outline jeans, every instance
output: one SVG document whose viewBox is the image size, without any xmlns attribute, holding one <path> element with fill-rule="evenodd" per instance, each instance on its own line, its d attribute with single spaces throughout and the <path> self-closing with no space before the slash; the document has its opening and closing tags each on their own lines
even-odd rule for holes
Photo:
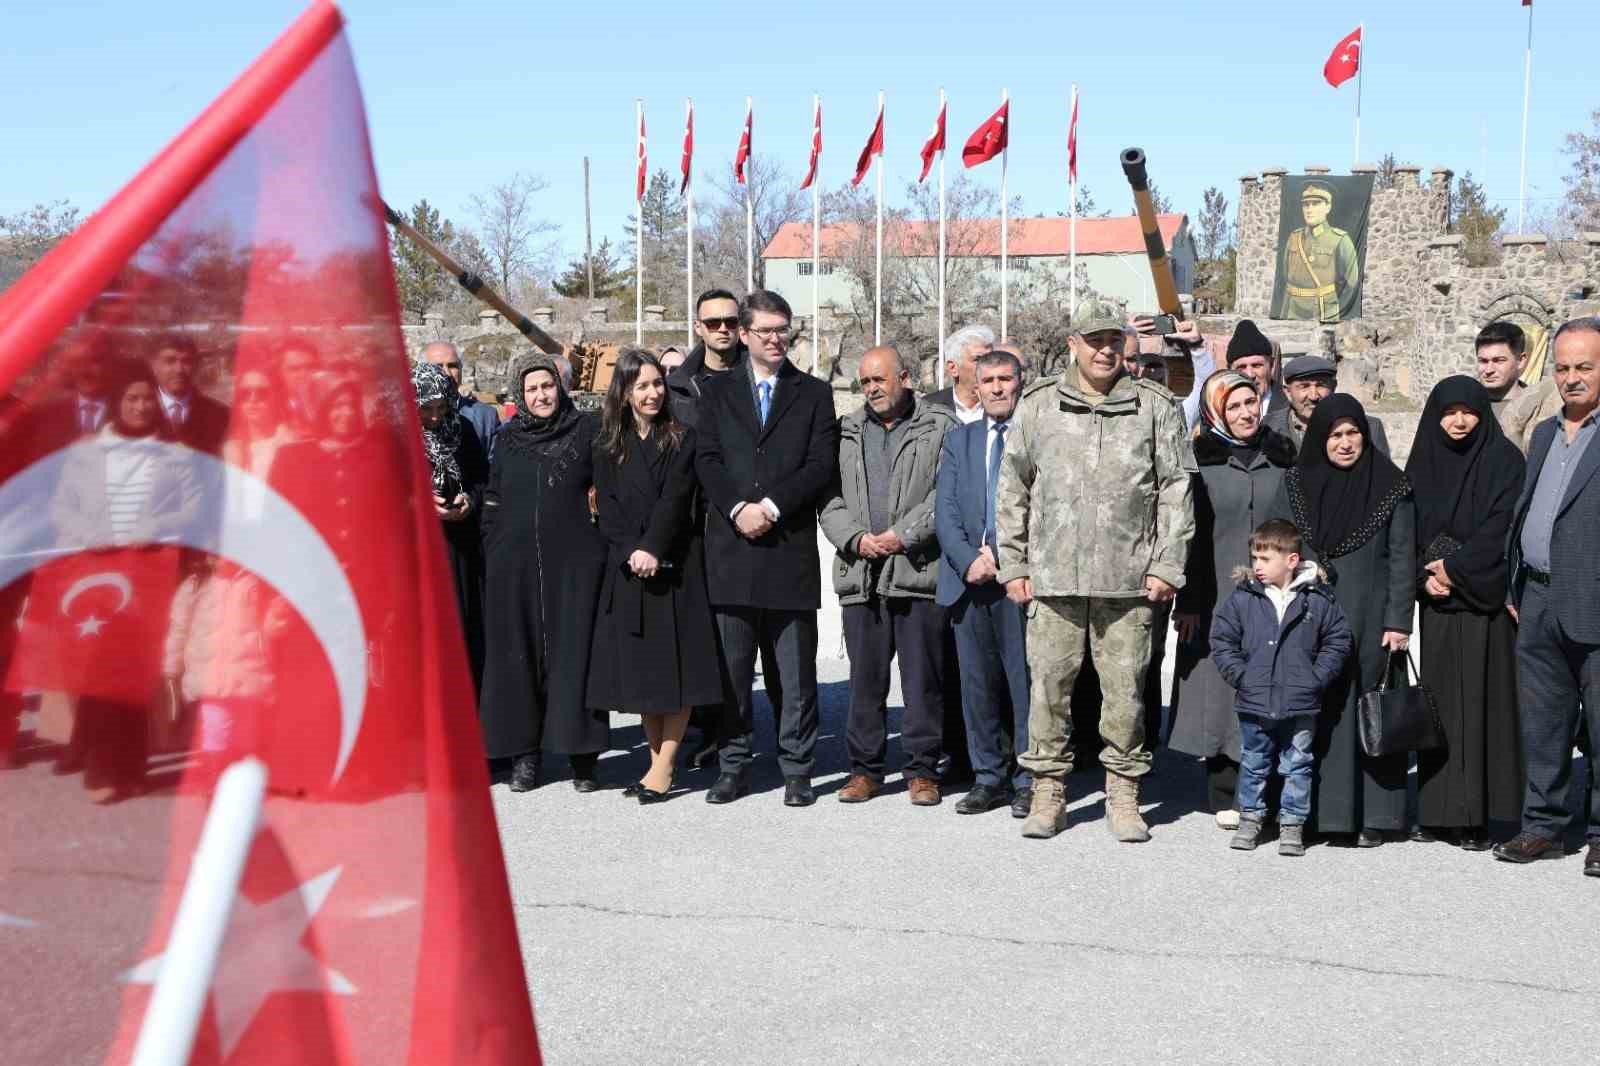
<svg viewBox="0 0 1600 1066">
<path fill-rule="evenodd" d="M 1240 759 L 1236 797 L 1241 815 L 1264 821 L 1267 813 L 1266 790 L 1275 763 L 1283 782 L 1278 825 L 1303 825 L 1309 818 L 1314 761 L 1313 746 L 1316 719 L 1314 715 L 1298 716 L 1279 720 L 1240 715 Z"/>
</svg>

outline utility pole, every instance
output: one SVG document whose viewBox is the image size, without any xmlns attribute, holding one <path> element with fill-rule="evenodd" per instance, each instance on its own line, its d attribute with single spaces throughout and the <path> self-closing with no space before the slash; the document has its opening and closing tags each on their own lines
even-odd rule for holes
<svg viewBox="0 0 1600 1066">
<path fill-rule="evenodd" d="M 587 290 L 588 300 L 592 303 L 595 297 L 593 262 L 590 184 L 590 159 L 586 155 L 583 159 L 585 206 L 585 261 L 587 276 Z"/>
</svg>

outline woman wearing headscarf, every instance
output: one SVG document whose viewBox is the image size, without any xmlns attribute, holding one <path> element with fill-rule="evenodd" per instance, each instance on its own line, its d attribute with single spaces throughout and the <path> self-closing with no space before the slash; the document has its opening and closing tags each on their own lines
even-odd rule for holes
<svg viewBox="0 0 1600 1066">
<path fill-rule="evenodd" d="M 1417 581 L 1422 639 L 1421 678 L 1434 694 L 1447 742 L 1446 747 L 1418 752 L 1418 825 L 1411 838 L 1426 841 L 1454 835 L 1466 850 L 1488 849 L 1488 821 L 1519 822 L 1524 789 L 1515 665 L 1516 627 L 1505 607 L 1507 575 L 1505 540 L 1523 484 L 1526 463 L 1519 448 L 1506 437 L 1484 386 L 1474 378 L 1458 375 L 1440 380 L 1428 398 L 1405 470 L 1417 497 Z"/>
<path fill-rule="evenodd" d="M 483 661 L 483 611 L 484 565 L 479 518 L 484 487 L 488 479 L 488 460 L 478 436 L 460 410 L 460 395 L 454 382 L 442 368 L 429 362 L 412 365 L 412 382 L 417 401 L 424 451 L 429 465 L 434 508 L 439 517 L 454 581 L 456 600 L 475 688 L 481 688 Z"/>
<path fill-rule="evenodd" d="M 1239 761 L 1239 733 L 1233 693 L 1210 660 L 1210 634 L 1212 614 L 1235 588 L 1234 569 L 1249 565 L 1249 536 L 1264 521 L 1296 454 L 1292 441 L 1261 423 L 1259 394 L 1253 379 L 1233 370 L 1221 370 L 1209 375 L 1200 388 L 1199 419 L 1192 445 L 1199 472 L 1193 477 L 1196 532 L 1188 559 L 1185 584 L 1178 597 L 1173 618 L 1179 641 L 1169 747 L 1205 759 L 1208 779 L 1208 805 L 1221 828 L 1237 829 L 1238 815 L 1233 805 Z"/>
<path fill-rule="evenodd" d="M 575 789 L 593 792 L 598 755 L 609 747 L 608 714 L 588 708 L 587 689 L 595 617 L 608 546 L 593 522 L 588 493 L 594 482 L 593 453 L 597 420 L 578 411 L 563 387 L 557 365 L 549 356 L 537 355 L 521 361 L 512 378 L 518 413 L 500 429 L 481 516 L 487 573 L 485 604 L 485 669 L 479 709 L 489 758 L 513 758 L 511 789 L 525 792 L 539 785 L 541 756 L 546 751 L 569 755 Z M 612 662 L 607 669 L 623 669 L 625 664 Z"/>
<path fill-rule="evenodd" d="M 672 786 L 674 761 L 692 706 L 714 704 L 722 698 L 721 677 L 712 614 L 705 585 L 702 539 L 692 516 L 697 483 L 694 471 L 695 433 L 674 418 L 660 361 L 642 348 L 621 351 L 604 404 L 602 429 L 595 457 L 598 517 L 609 551 L 594 638 L 593 663 L 627 663 L 627 670 L 590 670 L 587 699 L 591 707 L 641 715 L 652 762 L 647 772 L 630 790 L 643 805 L 664 799 Z"/>
<path fill-rule="evenodd" d="M 1360 746 L 1356 705 L 1362 693 L 1375 689 L 1394 655 L 1408 647 L 1415 596 L 1415 506 L 1407 477 L 1373 445 L 1370 424 L 1361 403 L 1348 394 L 1336 393 L 1321 400 L 1313 411 L 1294 467 L 1286 473 L 1278 496 L 1266 518 L 1287 518 L 1298 528 L 1307 557 L 1323 565 L 1351 628 L 1356 645 L 1341 677 L 1324 693 L 1325 713 L 1318 718 L 1316 788 L 1313 799 L 1313 820 L 1318 831 L 1361 847 L 1375 847 L 1406 828 L 1407 753 L 1375 758 L 1365 755 Z"/>
</svg>

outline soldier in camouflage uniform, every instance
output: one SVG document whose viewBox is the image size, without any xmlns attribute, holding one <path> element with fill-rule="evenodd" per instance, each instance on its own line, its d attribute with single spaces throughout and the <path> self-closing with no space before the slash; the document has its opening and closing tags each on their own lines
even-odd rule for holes
<svg viewBox="0 0 1600 1066">
<path fill-rule="evenodd" d="M 1272 318 L 1335 323 L 1352 307 L 1360 282 L 1360 266 L 1355 246 L 1348 233 L 1326 223 L 1333 199 L 1331 188 L 1313 181 L 1305 185 L 1300 197 L 1304 225 L 1289 235 L 1280 254 L 1279 275 L 1284 285 L 1280 306 L 1273 312 Z"/>
<path fill-rule="evenodd" d="M 1028 605 L 1028 658 L 1031 680 L 1028 751 L 1018 761 L 1035 776 L 1034 795 L 1022 835 L 1049 838 L 1065 826 L 1065 779 L 1072 769 L 1070 696 L 1087 648 L 1101 679 L 1103 702 L 1101 720 L 1109 828 L 1122 841 L 1150 839 L 1138 809 L 1138 780 L 1151 766 L 1145 745 L 1141 691 L 1150 656 L 1155 605 L 1172 599 L 1181 584 L 1194 524 L 1190 475 L 1196 471 L 1181 409 L 1164 386 L 1126 374 L 1122 362 L 1127 337 L 1123 315 L 1110 303 L 1080 302 L 1070 341 L 1073 359 L 1062 374 L 1031 385 L 1019 402 L 1001 464 L 996 502 L 999 577 L 1013 601 Z"/>
</svg>

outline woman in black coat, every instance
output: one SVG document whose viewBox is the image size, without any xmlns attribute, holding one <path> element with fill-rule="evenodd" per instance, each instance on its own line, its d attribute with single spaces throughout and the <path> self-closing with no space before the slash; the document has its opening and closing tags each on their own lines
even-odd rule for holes
<svg viewBox="0 0 1600 1066">
<path fill-rule="evenodd" d="M 674 419 L 658 359 L 640 348 L 620 352 L 606 398 L 594 465 L 600 528 L 610 547 L 590 660 L 609 667 L 590 671 L 587 702 L 593 707 L 641 715 L 651 758 L 650 770 L 629 791 L 643 804 L 664 800 L 672 785 L 674 761 L 692 706 L 716 703 L 723 696 L 713 619 L 706 592 L 701 534 L 692 518 L 696 487 L 694 468 L 695 433 Z"/>
<path fill-rule="evenodd" d="M 1519 822 L 1524 790 L 1515 663 L 1516 628 L 1506 608 L 1507 567 L 1504 547 L 1526 472 L 1522 452 L 1504 434 L 1482 383 L 1459 374 L 1439 381 L 1428 398 L 1406 468 L 1417 502 L 1418 587 L 1422 641 L 1421 677 L 1436 698 L 1447 747 L 1418 752 L 1418 825 L 1411 839 L 1431 840 L 1458 834 L 1463 849 L 1487 850 L 1489 820 Z"/>
<path fill-rule="evenodd" d="M 1361 847 L 1374 847 L 1406 829 L 1407 753 L 1371 758 L 1361 750 L 1356 708 L 1361 694 L 1376 688 L 1392 657 L 1408 647 L 1415 597 L 1415 507 L 1409 482 L 1389 458 L 1372 446 L 1370 423 L 1360 402 L 1348 394 L 1334 393 L 1317 403 L 1294 467 L 1288 471 L 1268 517 L 1287 518 L 1297 526 L 1309 557 L 1324 566 L 1352 630 L 1354 647 L 1342 677 L 1324 693 L 1326 712 L 1318 720 L 1316 785 L 1312 818 L 1318 831 Z"/>
<path fill-rule="evenodd" d="M 513 375 L 518 414 L 500 428 L 481 518 L 486 564 L 484 677 L 479 711 L 489 758 L 514 758 L 511 790 L 527 791 L 537 787 L 543 750 L 570 755 L 575 789 L 593 792 L 598 755 L 610 746 L 607 714 L 588 709 L 586 698 L 594 617 L 606 559 L 606 544 L 592 521 L 589 495 L 596 419 L 577 410 L 564 390 L 555 362 L 542 354 L 523 360 Z"/>
<path fill-rule="evenodd" d="M 1232 572 L 1250 564 L 1249 537 L 1264 520 L 1296 453 L 1292 441 L 1261 424 L 1259 396 L 1254 381 L 1237 371 L 1221 370 L 1211 374 L 1201 386 L 1200 418 L 1192 446 L 1199 471 L 1193 478 L 1196 531 L 1187 563 L 1185 584 L 1177 598 L 1173 622 L 1179 638 L 1169 747 L 1207 761 L 1208 805 L 1222 829 L 1237 829 L 1238 814 L 1233 805 L 1241 750 L 1234 689 L 1225 682 L 1211 658 L 1211 618 L 1236 587 Z"/>
<path fill-rule="evenodd" d="M 417 362 L 412 368 L 412 381 L 418 405 L 424 450 L 430 467 L 434 507 L 439 517 L 452 573 L 461 625 L 476 693 L 481 687 L 483 664 L 483 610 L 484 564 L 479 518 L 484 488 L 489 476 L 487 456 L 474 431 L 460 411 L 460 395 L 453 380 L 438 365 Z"/>
</svg>

